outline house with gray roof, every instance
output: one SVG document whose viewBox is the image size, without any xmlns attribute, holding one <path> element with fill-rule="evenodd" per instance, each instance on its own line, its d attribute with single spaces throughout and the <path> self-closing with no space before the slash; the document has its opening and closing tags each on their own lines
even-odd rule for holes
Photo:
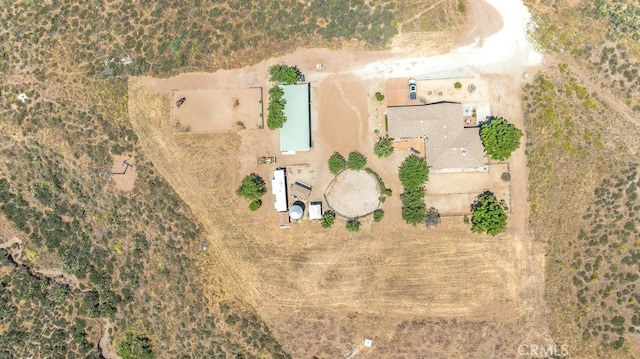
<svg viewBox="0 0 640 359">
<path fill-rule="evenodd" d="M 407 106 L 395 106 L 387 108 L 387 135 L 397 141 L 420 138 L 424 139 L 425 147 L 425 158 L 433 173 L 448 172 L 487 171 L 485 163 L 484 149 L 479 134 L 479 128 L 465 125 L 462 103 L 446 102 L 440 102 L 425 105 Z"/>
</svg>

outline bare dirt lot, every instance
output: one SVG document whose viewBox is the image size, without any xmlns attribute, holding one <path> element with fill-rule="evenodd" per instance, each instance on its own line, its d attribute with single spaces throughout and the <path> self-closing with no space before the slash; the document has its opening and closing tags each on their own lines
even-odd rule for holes
<svg viewBox="0 0 640 359">
<path fill-rule="evenodd" d="M 426 187 L 426 202 L 429 207 L 433 206 L 438 209 L 441 215 L 461 215 L 470 213 L 470 206 L 478 195 L 484 191 L 488 190 L 495 194 L 498 199 L 503 200 L 510 206 L 509 182 L 501 179 L 501 175 L 508 171 L 508 165 L 504 163 L 489 165 L 489 172 L 445 173 L 432 173 Z"/>
<path fill-rule="evenodd" d="M 128 156 L 121 155 L 119 156 L 114 156 L 114 163 L 111 170 L 111 179 L 114 183 L 116 188 L 122 191 L 127 192 L 133 190 L 137 176 L 137 171 L 134 165 L 134 160 Z"/>
<path fill-rule="evenodd" d="M 262 88 L 249 88 L 247 89 L 212 89 L 190 90 L 178 90 L 173 92 L 173 101 L 172 112 L 175 125 L 175 132 L 209 132 L 230 131 L 245 128 L 257 128 L 263 125 L 262 115 L 263 111 L 262 100 Z M 177 105 L 181 99 L 185 99 L 181 105 Z"/>
</svg>

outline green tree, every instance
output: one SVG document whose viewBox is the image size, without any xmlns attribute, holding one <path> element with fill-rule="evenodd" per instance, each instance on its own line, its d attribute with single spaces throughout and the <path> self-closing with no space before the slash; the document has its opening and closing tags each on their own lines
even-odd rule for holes
<svg viewBox="0 0 640 359">
<path fill-rule="evenodd" d="M 155 358 L 151 341 L 147 337 L 135 334 L 132 332 L 127 332 L 119 345 L 117 354 L 124 359 L 151 359 Z"/>
<path fill-rule="evenodd" d="M 455 82 L 454 85 L 455 88 L 458 89 L 462 88 L 462 84 L 459 82 Z"/>
<path fill-rule="evenodd" d="M 362 169 L 366 166 L 367 161 L 365 156 L 358 152 L 353 152 L 349 153 L 348 159 L 347 162 L 347 166 L 349 169 L 358 171 Z"/>
<path fill-rule="evenodd" d="M 265 184 L 261 177 L 256 174 L 250 174 L 244 178 L 240 187 L 236 190 L 236 194 L 241 197 L 245 198 L 252 201 L 259 200 L 263 196 L 266 191 Z"/>
<path fill-rule="evenodd" d="M 400 167 L 399 172 L 399 176 L 402 186 L 406 189 L 418 189 L 428 180 L 429 168 L 424 159 L 423 159 L 413 154 L 407 157 Z"/>
<path fill-rule="evenodd" d="M 286 101 L 283 96 L 284 94 L 283 90 L 279 86 L 275 86 L 268 90 L 269 96 L 269 104 L 267 110 L 268 111 L 267 118 L 267 125 L 270 130 L 274 130 L 282 127 L 287 119 L 284 113 L 284 109 L 286 104 Z"/>
<path fill-rule="evenodd" d="M 402 218 L 409 224 L 416 225 L 421 222 L 425 219 L 426 211 L 426 206 L 424 202 L 424 190 L 420 188 L 409 189 L 405 188 L 405 192 L 400 196 L 403 205 L 402 210 Z"/>
<path fill-rule="evenodd" d="M 510 157 L 513 151 L 519 148 L 520 144 L 520 139 L 522 136 L 522 132 L 503 118 L 495 118 L 482 125 L 480 132 L 480 136 L 486 152 L 492 159 L 499 160 L 504 160 Z"/>
<path fill-rule="evenodd" d="M 441 218 L 437 209 L 433 207 L 431 207 L 427 212 L 425 218 L 425 223 L 428 228 L 431 227 L 437 227 L 441 222 Z"/>
<path fill-rule="evenodd" d="M 360 227 L 360 221 L 356 219 L 351 219 L 347 221 L 346 226 L 345 228 L 349 231 L 351 232 L 355 232 L 359 231 Z"/>
<path fill-rule="evenodd" d="M 506 229 L 507 217 L 503 208 L 493 193 L 486 191 L 478 196 L 476 200 L 472 205 L 472 210 L 473 212 L 471 220 L 472 226 L 472 232 L 481 233 L 485 232 L 494 236 L 502 232 Z"/>
<path fill-rule="evenodd" d="M 376 92 L 375 94 L 376 100 L 381 102 L 382 101 L 384 100 L 385 96 L 380 93 L 381 92 Z"/>
<path fill-rule="evenodd" d="M 373 212 L 373 221 L 375 222 L 379 222 L 383 219 L 384 215 L 384 211 L 381 209 L 377 209 L 377 210 Z"/>
<path fill-rule="evenodd" d="M 297 83 L 300 77 L 298 70 L 295 67 L 281 64 L 277 64 L 269 67 L 268 70 L 270 77 L 270 81 L 275 82 L 279 84 L 293 84 Z"/>
<path fill-rule="evenodd" d="M 334 224 L 336 215 L 333 211 L 326 211 L 323 215 L 321 221 L 321 226 L 324 228 L 330 228 Z"/>
<path fill-rule="evenodd" d="M 393 146 L 393 142 L 390 138 L 386 137 L 381 137 L 376 143 L 374 146 L 374 152 L 378 158 L 382 158 L 391 156 L 393 154 L 394 150 Z"/>
<path fill-rule="evenodd" d="M 346 160 L 345 159 L 340 153 L 336 152 L 334 152 L 328 161 L 329 169 L 332 174 L 336 174 L 342 171 L 346 168 L 347 164 Z"/>
</svg>

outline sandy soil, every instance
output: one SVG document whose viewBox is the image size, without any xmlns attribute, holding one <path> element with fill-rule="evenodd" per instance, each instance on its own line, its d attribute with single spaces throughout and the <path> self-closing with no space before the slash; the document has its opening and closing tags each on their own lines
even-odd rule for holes
<svg viewBox="0 0 640 359">
<path fill-rule="evenodd" d="M 207 89 L 174 91 L 173 96 L 174 103 L 183 98 L 186 100 L 179 108 L 176 104 L 172 109 L 173 117 L 176 124 L 176 132 L 206 132 L 229 131 L 244 128 L 258 128 L 263 125 L 262 116 L 263 111 L 262 100 L 262 88 L 246 88 L 242 89 Z"/>
<path fill-rule="evenodd" d="M 511 157 L 512 209 L 507 233 L 495 237 L 472 235 L 460 219 L 445 219 L 438 229 L 408 226 L 401 221 L 397 168 L 408 153 L 398 151 L 383 161 L 373 156 L 374 129 L 380 128 L 380 105 L 372 97 L 383 85 L 379 78 L 417 76 L 421 78 L 479 76 L 492 85 L 485 92 L 491 100 L 493 113 L 507 118 L 523 129 L 521 108 L 518 95 L 522 84 L 522 71 L 541 58 L 526 41 L 526 9 L 519 1 L 488 1 L 503 17 L 504 27 L 494 35 L 442 56 L 420 58 L 395 52 L 368 53 L 349 49 L 334 52 L 326 49 L 303 50 L 236 71 L 221 71 L 214 74 L 185 74 L 169 79 L 130 79 L 129 110 L 132 124 L 153 163 L 200 219 L 209 235 L 210 249 L 196 260 L 203 272 L 218 273 L 227 281 L 227 296 L 238 296 L 254 306 L 293 357 L 340 357 L 353 351 L 350 343 L 361 343 L 364 336 L 374 338 L 375 348 L 360 351 L 360 357 L 385 358 L 404 350 L 413 358 L 417 352 L 433 357 L 446 357 L 455 352 L 444 344 L 403 334 L 404 323 L 418 323 L 433 320 L 455 320 L 461 323 L 447 328 L 462 338 L 474 337 L 476 346 L 455 349 L 463 356 L 504 357 L 497 353 L 514 353 L 519 340 L 546 331 L 543 318 L 544 252 L 527 237 L 527 173 L 524 146 Z M 333 178 L 324 165 L 333 150 L 344 154 L 357 149 L 368 157 L 368 165 L 380 174 L 394 195 L 384 203 L 385 217 L 381 223 L 364 222 L 360 233 L 346 233 L 342 219 L 330 230 L 321 230 L 317 223 L 306 222 L 284 231 L 277 228 L 275 212 L 268 205 L 253 213 L 233 193 L 246 173 L 255 172 L 267 179 L 275 166 L 256 165 L 256 156 L 275 155 L 278 150 L 278 133 L 253 128 L 225 134 L 172 134 L 170 90 L 223 86 L 231 82 L 240 87 L 265 86 L 268 65 L 281 62 L 298 65 L 312 84 L 314 149 L 291 156 L 278 156 L 278 165 L 289 166 L 310 163 L 309 172 L 303 174 L 313 187 L 311 201 Z M 487 34 L 491 29 L 471 30 L 469 36 Z M 480 334 L 475 323 L 492 323 Z M 315 70 L 318 62 L 325 64 L 322 71 Z"/>
<path fill-rule="evenodd" d="M 128 156 L 124 155 L 115 155 L 114 158 L 114 162 L 111 170 L 112 174 L 112 180 L 116 188 L 122 191 L 127 192 L 133 190 L 137 176 L 137 171 L 134 165 L 134 160 Z"/>
<path fill-rule="evenodd" d="M 349 218 L 357 218 L 371 213 L 376 210 L 379 206 L 380 189 L 375 178 L 364 170 L 360 171 L 356 171 L 346 170 L 338 175 L 328 188 L 325 197 L 330 208 L 340 215 Z"/>
</svg>

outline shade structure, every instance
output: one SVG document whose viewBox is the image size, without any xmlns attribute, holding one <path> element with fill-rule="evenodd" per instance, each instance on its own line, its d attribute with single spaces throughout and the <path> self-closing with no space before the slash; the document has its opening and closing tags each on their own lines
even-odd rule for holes
<svg viewBox="0 0 640 359">
<path fill-rule="evenodd" d="M 296 220 L 301 219 L 303 215 L 303 209 L 300 205 L 296 204 L 294 204 L 289 210 L 289 215 L 291 219 Z"/>
</svg>

